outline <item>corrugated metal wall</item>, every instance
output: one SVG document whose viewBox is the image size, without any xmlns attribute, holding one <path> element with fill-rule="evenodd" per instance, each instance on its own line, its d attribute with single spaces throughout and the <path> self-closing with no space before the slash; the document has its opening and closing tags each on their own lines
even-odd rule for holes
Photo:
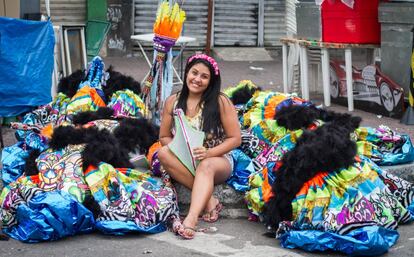
<svg viewBox="0 0 414 257">
<path fill-rule="evenodd" d="M 265 46 L 277 46 L 281 45 L 279 39 L 288 35 L 292 35 L 296 33 L 295 7 L 295 0 L 214 0 L 214 9 L 212 46 L 258 46 L 261 42 Z M 189 46 L 204 47 L 206 43 L 207 26 L 208 4 L 208 0 L 185 0 L 183 8 L 187 14 L 187 19 L 184 26 L 183 35 L 188 35 L 198 38 L 195 43 L 190 44 Z M 134 34 L 140 34 L 151 33 L 155 17 L 158 1 L 156 0 L 135 0 Z M 259 17 L 259 4 L 264 5 L 263 17 Z M 262 18 L 263 26 L 259 30 L 259 22 Z"/>
<path fill-rule="evenodd" d="M 134 28 L 134 34 L 143 34 L 152 33 L 153 31 L 153 25 L 156 17 L 156 13 L 158 4 L 158 0 L 135 0 L 135 5 Z"/>
<path fill-rule="evenodd" d="M 259 0 L 215 0 L 214 7 L 214 46 L 257 46 L 258 42 L 258 18 Z"/>
<path fill-rule="evenodd" d="M 184 3 L 183 8 L 186 12 L 187 18 L 184 24 L 182 35 L 186 35 L 197 38 L 196 42 L 189 44 L 189 46 L 198 46 L 203 47 L 206 45 L 207 29 L 208 7 L 208 0 L 185 0 Z"/>
<path fill-rule="evenodd" d="M 187 18 L 184 24 L 182 35 L 188 35 L 196 38 L 198 40 L 193 43 L 189 44 L 189 46 L 193 46 L 204 47 L 206 42 L 207 24 L 208 4 L 208 0 L 185 0 L 183 8 L 186 12 Z M 134 34 L 141 34 L 152 33 L 153 29 L 153 25 L 156 17 L 156 12 L 158 4 L 158 0 L 135 0 Z M 152 44 L 148 43 L 147 46 L 152 46 Z"/>
<path fill-rule="evenodd" d="M 296 4 L 297 0 L 286 0 L 286 7 L 285 11 L 286 23 L 286 36 L 296 36 L 297 32 L 296 15 Z"/>
<path fill-rule="evenodd" d="M 295 4 L 296 0 L 264 0 L 264 46 L 281 46 L 280 39 L 289 35 L 294 35 L 296 32 Z"/>
<path fill-rule="evenodd" d="M 280 46 L 279 39 L 286 36 L 296 34 L 295 0 L 214 0 L 214 22 L 212 42 L 214 46 L 259 46 L 259 39 L 263 39 L 264 46 Z M 183 34 L 198 38 L 196 42 L 190 44 L 190 46 L 199 47 L 205 47 L 207 30 L 208 0 L 186 0 L 183 7 L 187 14 L 187 20 L 184 25 Z M 50 4 L 52 20 L 56 25 L 63 24 L 84 24 L 86 19 L 86 0 L 52 0 Z M 134 34 L 138 34 L 151 33 L 159 0 L 134 0 L 135 13 L 134 14 Z M 263 32 L 259 28 L 259 2 L 264 1 L 263 24 Z M 41 1 L 41 11 L 46 14 L 44 1 Z"/>
<path fill-rule="evenodd" d="M 86 0 L 50 0 L 50 6 L 51 18 L 54 25 L 59 25 L 63 23 L 66 24 L 85 24 L 86 18 Z M 45 1 L 41 1 L 41 12 L 46 14 Z"/>
</svg>

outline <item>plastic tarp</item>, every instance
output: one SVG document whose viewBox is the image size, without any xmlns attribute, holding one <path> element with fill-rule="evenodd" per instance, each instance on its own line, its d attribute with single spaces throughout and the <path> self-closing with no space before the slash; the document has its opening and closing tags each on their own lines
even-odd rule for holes
<svg viewBox="0 0 414 257">
<path fill-rule="evenodd" d="M 17 115 L 30 110 L 34 107 L 46 104 L 51 101 L 51 92 L 52 76 L 54 61 L 53 54 L 55 41 L 53 27 L 51 21 L 30 21 L 4 17 L 0 17 L 0 117 L 8 117 Z"/>
<path fill-rule="evenodd" d="M 234 165 L 233 171 L 231 177 L 225 182 L 232 186 L 236 190 L 242 192 L 247 192 L 250 188 L 249 183 L 249 176 L 255 172 L 253 164 L 251 158 L 247 156 L 244 152 L 239 149 L 236 149 L 230 152 L 233 159 Z"/>
<path fill-rule="evenodd" d="M 310 252 L 332 250 L 337 251 L 354 256 L 377 256 L 386 253 L 390 247 L 395 244 L 399 237 L 399 233 L 395 230 L 388 229 L 377 226 L 366 226 L 354 230 L 347 234 L 341 235 L 335 233 L 313 230 L 305 230 L 299 231 L 295 230 L 289 231 L 284 234 L 279 238 L 283 247 L 292 249 L 295 248 L 300 248 Z"/>
<path fill-rule="evenodd" d="M 93 231 L 95 222 L 92 213 L 70 195 L 63 191 L 54 191 L 50 192 L 40 191 L 28 202 L 19 204 L 16 209 L 16 213 L 18 224 L 9 228 L 2 230 L 8 235 L 14 239 L 29 243 L 53 240 L 57 240 L 64 237 L 82 233 L 88 233 Z"/>
</svg>

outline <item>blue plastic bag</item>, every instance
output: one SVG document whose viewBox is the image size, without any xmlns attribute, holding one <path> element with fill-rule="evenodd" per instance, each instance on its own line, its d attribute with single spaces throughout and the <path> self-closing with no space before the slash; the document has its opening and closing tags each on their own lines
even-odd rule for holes
<svg viewBox="0 0 414 257">
<path fill-rule="evenodd" d="M 51 101 L 51 90 L 52 76 L 54 61 L 53 55 L 55 41 L 53 27 L 51 21 L 30 21 L 4 17 L 0 17 L 0 117 L 7 117 L 14 116 L 29 111 L 34 107 L 46 104 Z"/>
<path fill-rule="evenodd" d="M 14 239 L 29 243 L 53 240 L 57 240 L 71 235 L 93 232 L 95 221 L 92 213 L 85 207 L 74 199 L 74 197 L 63 191 L 40 191 L 28 202 L 23 202 L 17 206 L 16 212 L 18 223 L 8 228 L 2 229 L 5 233 Z"/>
<path fill-rule="evenodd" d="M 402 135 L 401 137 L 403 138 L 405 143 L 400 147 L 391 152 L 385 152 L 382 157 L 383 157 L 381 161 L 378 165 L 385 165 L 383 166 L 402 164 L 412 162 L 414 159 L 414 148 L 410 138 L 408 135 Z"/>
<path fill-rule="evenodd" d="M 357 228 L 346 234 L 342 235 L 332 232 L 312 230 L 295 230 L 287 231 L 280 236 L 281 244 L 283 247 L 291 249 L 296 248 L 300 248 L 310 252 L 332 250 L 344 253 L 353 256 L 377 256 L 386 253 L 390 247 L 394 245 L 399 238 L 399 234 L 396 230 L 388 229 L 374 225 Z"/>
</svg>

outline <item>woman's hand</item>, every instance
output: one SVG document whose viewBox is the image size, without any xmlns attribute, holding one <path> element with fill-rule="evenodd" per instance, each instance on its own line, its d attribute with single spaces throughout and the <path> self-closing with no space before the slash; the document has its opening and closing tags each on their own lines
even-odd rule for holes
<svg viewBox="0 0 414 257">
<path fill-rule="evenodd" d="M 206 159 L 208 156 L 208 149 L 207 149 L 204 147 L 197 147 L 193 149 L 193 152 L 195 159 L 200 161 Z"/>
</svg>

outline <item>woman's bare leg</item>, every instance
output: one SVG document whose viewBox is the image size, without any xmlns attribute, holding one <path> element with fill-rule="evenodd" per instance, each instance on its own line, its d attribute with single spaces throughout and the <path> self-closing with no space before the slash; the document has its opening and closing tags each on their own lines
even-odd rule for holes
<svg viewBox="0 0 414 257">
<path fill-rule="evenodd" d="M 223 183 L 231 174 L 231 167 L 229 162 L 226 158 L 222 157 L 212 157 L 202 161 L 197 168 L 192 190 L 191 197 L 190 209 L 186 217 L 183 222 L 184 227 L 194 228 L 197 224 L 198 218 L 200 214 L 212 198 L 213 189 L 215 184 Z M 187 234 L 191 234 L 195 232 L 191 230 L 187 230 Z"/>
<path fill-rule="evenodd" d="M 159 150 L 158 155 L 159 160 L 161 164 L 169 175 L 176 181 L 183 185 L 192 191 L 194 181 L 194 177 L 169 149 L 166 145 Z M 205 206 L 205 211 L 209 211 L 217 205 L 218 201 L 215 197 L 211 195 L 210 199 Z M 222 183 L 225 179 L 222 181 L 218 176 L 218 180 L 214 183 Z"/>
<path fill-rule="evenodd" d="M 189 189 L 192 190 L 194 181 L 194 177 L 193 176 L 187 169 L 177 158 L 170 150 L 167 146 L 163 146 L 158 152 L 158 157 L 161 164 L 169 175 L 176 181 L 183 185 Z"/>
</svg>

